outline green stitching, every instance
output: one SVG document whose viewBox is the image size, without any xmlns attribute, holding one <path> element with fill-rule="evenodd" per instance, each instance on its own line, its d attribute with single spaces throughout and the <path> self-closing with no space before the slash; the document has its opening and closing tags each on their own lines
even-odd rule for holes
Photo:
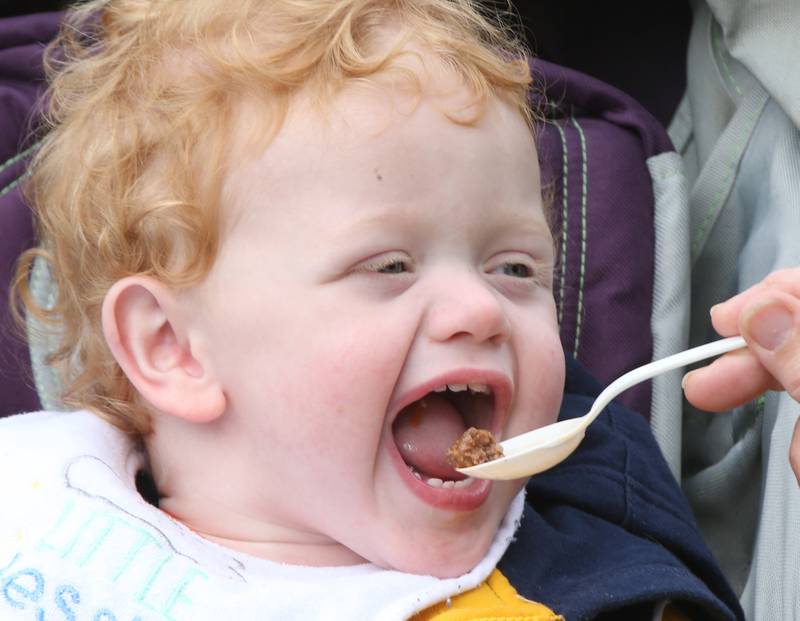
<svg viewBox="0 0 800 621">
<path fill-rule="evenodd" d="M 581 148 L 582 181 L 581 198 L 581 227 L 580 264 L 578 295 L 578 304 L 576 320 L 576 328 L 573 355 L 577 357 L 580 341 L 582 327 L 583 313 L 583 304 L 586 262 L 587 236 L 587 225 L 588 161 L 586 146 L 585 134 L 573 115 L 570 118 L 579 135 Z"/>
<path fill-rule="evenodd" d="M 0 190 L 0 197 L 2 197 L 8 193 L 12 190 L 18 185 L 26 178 L 31 174 L 28 170 L 10 183 Z"/>
<path fill-rule="evenodd" d="M 742 97 L 743 93 L 734 77 L 721 48 L 720 41 L 720 35 L 718 30 L 712 30 L 711 40 L 714 51 L 720 62 L 728 79 L 740 97 Z"/>
<path fill-rule="evenodd" d="M 736 145 L 736 152 L 740 154 L 734 161 L 730 158 L 724 163 L 729 169 L 728 174 L 722 179 L 701 223 L 697 236 L 693 240 L 692 249 L 693 255 L 697 256 L 703 246 L 708 227 L 722 200 L 730 189 L 727 182 L 734 176 L 740 160 L 742 147 L 749 139 L 752 129 L 750 133 L 739 136 L 740 140 Z M 718 31 L 712 30 L 711 39 L 713 50 L 723 69 L 726 76 L 740 97 L 743 97 L 743 93 L 732 73 L 721 48 Z"/>
<path fill-rule="evenodd" d="M 735 174 L 738 166 L 744 146 L 750 138 L 750 132 L 739 136 L 740 140 L 735 146 L 735 153 L 739 154 L 738 157 L 730 158 L 726 161 L 722 163 L 728 167 L 728 172 L 719 184 L 705 215 L 693 244 L 693 255 L 697 256 L 705 242 L 705 238 L 707 230 L 723 199 L 729 193 L 732 188 L 728 183 Z"/>
<path fill-rule="evenodd" d="M 563 318 L 566 273 L 567 251 L 568 222 L 568 147 L 564 131 L 556 121 L 554 124 L 559 133 L 562 144 L 562 175 L 563 179 L 562 184 L 562 215 L 561 248 L 561 257 L 559 299 L 558 322 L 562 324 Z"/>
<path fill-rule="evenodd" d="M 23 151 L 19 153 L 7 160 L 2 164 L 0 164 L 0 173 L 16 163 L 25 157 L 40 146 L 41 142 L 42 141 L 38 141 Z"/>
<path fill-rule="evenodd" d="M 764 411 L 766 399 L 766 394 L 762 394 L 756 398 L 754 410 L 754 416 L 757 417 L 762 415 Z"/>
<path fill-rule="evenodd" d="M 24 158 L 32 152 L 39 148 L 43 140 L 40 140 L 0 165 L 0 173 Z M 26 171 L 0 190 L 0 197 L 4 196 L 12 190 L 31 174 L 27 169 Z"/>
</svg>

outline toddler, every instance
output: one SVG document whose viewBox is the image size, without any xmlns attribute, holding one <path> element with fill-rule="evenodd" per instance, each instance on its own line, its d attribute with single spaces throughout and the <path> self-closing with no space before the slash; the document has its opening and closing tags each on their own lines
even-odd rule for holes
<svg viewBox="0 0 800 621">
<path fill-rule="evenodd" d="M 533 576 L 526 541 L 551 551 L 533 513 L 522 524 L 524 481 L 492 482 L 463 478 L 446 463 L 446 448 L 470 425 L 506 438 L 557 420 L 565 388 L 565 368 L 551 287 L 554 252 L 542 195 L 528 102 L 529 70 L 522 47 L 469 0 L 93 0 L 72 10 L 50 55 L 49 130 L 33 163 L 29 193 L 37 215 L 43 249 L 25 255 L 17 283 L 29 310 L 57 323 L 63 347 L 53 356 L 65 376 L 64 402 L 76 412 L 26 414 L 0 423 L 0 468 L 23 473 L 3 483 L 5 497 L 19 498 L 0 520 L 0 615 L 4 619 L 250 619 L 559 618 L 558 610 L 520 598 L 504 576 Z M 668 599 L 685 600 L 681 609 L 692 618 L 736 618 L 738 611 L 661 463 L 661 484 L 676 494 L 682 531 L 700 560 L 675 561 L 674 573 L 698 591 L 674 589 L 666 578 L 655 589 L 610 602 L 608 608 L 661 616 Z M 59 291 L 52 309 L 37 308 L 24 283 L 34 255 L 48 258 Z M 619 414 L 645 449 L 656 451 L 641 421 Z M 544 580 L 519 593 L 550 602 Z M 672 542 L 644 532 L 645 545 L 667 549 Z M 616 536 L 638 529 L 605 516 Z"/>
</svg>

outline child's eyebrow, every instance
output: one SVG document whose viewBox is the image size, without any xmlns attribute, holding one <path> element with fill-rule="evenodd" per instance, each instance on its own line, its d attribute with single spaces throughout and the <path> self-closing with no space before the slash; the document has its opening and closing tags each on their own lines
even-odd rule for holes
<svg viewBox="0 0 800 621">
<path fill-rule="evenodd" d="M 485 232 L 488 236 L 511 235 L 518 237 L 527 237 L 543 239 L 549 243 L 553 242 L 553 234 L 544 217 L 538 217 L 529 210 L 488 208 Z M 401 232 L 417 230 L 419 226 L 419 219 L 416 214 L 412 216 L 405 213 L 402 207 L 372 208 L 369 214 L 350 221 L 335 229 L 331 235 L 334 240 L 354 235 L 366 235 L 377 230 L 385 230 L 391 228 Z M 427 216 L 433 221 L 448 216 L 432 213 Z"/>
</svg>

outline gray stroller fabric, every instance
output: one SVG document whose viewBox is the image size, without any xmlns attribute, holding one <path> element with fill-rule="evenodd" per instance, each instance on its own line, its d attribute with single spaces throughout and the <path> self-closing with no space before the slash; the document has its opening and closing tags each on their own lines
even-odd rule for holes
<svg viewBox="0 0 800 621">
<path fill-rule="evenodd" d="M 710 307 L 751 286 L 775 269 L 800 265 L 800 73 L 797 68 L 800 57 L 800 4 L 795 0 L 710 0 L 694 4 L 694 22 L 689 44 L 687 92 L 669 132 L 682 156 L 689 189 L 691 280 L 689 345 L 696 345 L 716 339 L 708 314 Z M 800 490 L 788 463 L 788 448 L 800 405 L 784 394 L 770 393 L 752 403 L 726 414 L 707 414 L 685 406 L 683 419 L 654 428 L 667 458 L 681 460 L 672 469 L 682 473 L 682 482 L 706 538 L 740 597 L 748 619 L 774 621 L 800 618 L 800 593 L 798 575 L 800 568 Z"/>
</svg>

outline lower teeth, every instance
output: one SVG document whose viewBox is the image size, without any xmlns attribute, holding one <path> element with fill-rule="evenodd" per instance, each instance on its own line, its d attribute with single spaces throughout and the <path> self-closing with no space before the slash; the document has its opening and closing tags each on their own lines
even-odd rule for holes
<svg viewBox="0 0 800 621">
<path fill-rule="evenodd" d="M 417 479 L 424 482 L 428 485 L 435 488 L 453 489 L 454 488 L 464 488 L 470 485 L 472 481 L 472 478 L 467 478 L 459 481 L 447 480 L 446 481 L 439 478 L 432 477 L 427 479 L 423 479 L 420 473 L 413 468 L 413 466 L 408 466 L 409 470 L 413 475 Z"/>
</svg>

